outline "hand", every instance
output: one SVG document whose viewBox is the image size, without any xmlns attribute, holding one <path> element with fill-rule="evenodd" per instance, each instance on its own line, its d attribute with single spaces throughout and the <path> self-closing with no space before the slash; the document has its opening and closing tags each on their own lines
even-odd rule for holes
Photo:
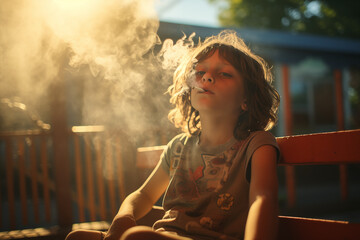
<svg viewBox="0 0 360 240">
<path fill-rule="evenodd" d="M 123 233 L 130 228 L 136 226 L 136 222 L 133 216 L 126 215 L 124 216 L 119 216 L 115 217 L 110 227 L 108 232 L 106 234 L 104 240 L 119 240 Z"/>
</svg>

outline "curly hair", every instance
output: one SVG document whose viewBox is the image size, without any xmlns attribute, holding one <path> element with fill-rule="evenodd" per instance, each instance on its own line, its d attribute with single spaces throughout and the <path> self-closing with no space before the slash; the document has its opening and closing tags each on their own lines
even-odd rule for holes
<svg viewBox="0 0 360 240">
<path fill-rule="evenodd" d="M 173 78 L 173 83 L 168 89 L 170 96 L 170 102 L 175 106 L 169 113 L 168 118 L 176 127 L 181 128 L 185 132 L 191 135 L 198 133 L 201 129 L 200 116 L 199 112 L 191 106 L 189 79 L 191 79 L 195 65 L 209 57 L 217 51 L 221 57 L 230 63 L 241 75 L 244 81 L 246 103 L 247 107 L 246 111 L 239 113 L 238 121 L 234 129 L 234 136 L 238 139 L 243 139 L 247 137 L 250 132 L 260 130 L 269 130 L 277 123 L 277 112 L 280 100 L 279 94 L 272 85 L 273 78 L 270 69 L 265 61 L 260 57 L 251 52 L 242 39 L 237 36 L 236 32 L 227 30 L 222 32 L 215 36 L 210 37 L 201 42 L 190 50 L 188 55 L 184 57 L 175 72 Z"/>
</svg>

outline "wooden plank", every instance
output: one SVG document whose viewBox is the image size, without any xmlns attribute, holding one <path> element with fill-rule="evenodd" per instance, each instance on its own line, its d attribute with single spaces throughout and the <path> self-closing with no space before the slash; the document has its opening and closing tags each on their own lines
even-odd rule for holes
<svg viewBox="0 0 360 240">
<path fill-rule="evenodd" d="M 337 121 L 337 130 L 344 130 L 345 128 L 344 112 L 343 93 L 343 82 L 341 70 L 336 69 L 334 72 L 335 87 L 336 99 Z M 347 172 L 347 168 L 346 164 L 340 164 L 339 167 L 340 183 L 341 197 L 344 202 L 348 197 L 348 189 Z"/>
<path fill-rule="evenodd" d="M 293 134 L 293 122 L 292 107 L 290 87 L 290 79 L 289 66 L 283 63 L 282 68 L 282 81 L 284 101 L 283 102 L 284 107 L 285 131 L 285 135 L 289 136 Z M 285 175 L 287 194 L 287 198 L 288 206 L 292 208 L 296 204 L 295 171 L 294 166 L 285 166 Z"/>
<path fill-rule="evenodd" d="M 44 135 L 48 135 L 50 131 L 48 130 L 38 129 L 34 129 L 36 130 L 25 130 L 7 131 L 1 131 L 0 134 L 0 138 L 5 139 L 8 137 L 14 137 L 16 136 L 21 137 L 25 137 L 38 135 L 39 136 Z"/>
<path fill-rule="evenodd" d="M 114 173 L 113 164 L 114 164 L 113 160 L 112 143 L 108 138 L 105 142 L 105 147 L 106 157 L 105 155 L 106 163 L 106 171 L 108 175 L 107 182 L 108 180 L 108 188 L 110 207 L 110 215 L 112 215 L 116 214 L 117 210 L 116 198 L 115 194 Z"/>
<path fill-rule="evenodd" d="M 83 196 L 84 196 L 83 190 L 83 186 L 82 175 L 83 177 L 81 160 L 80 145 L 80 136 L 76 134 L 75 133 L 73 137 L 74 143 L 75 163 L 75 170 L 76 174 L 75 176 L 76 182 L 77 196 L 77 200 L 79 215 L 79 219 L 80 223 L 85 221 L 85 216 L 84 209 L 85 209 Z"/>
<path fill-rule="evenodd" d="M 332 164 L 355 163 L 360 163 L 360 153 L 358 149 L 360 145 L 360 130 L 348 130 L 346 131 L 342 131 L 291 136 L 283 137 L 279 137 L 276 139 L 279 145 L 281 154 L 280 165 L 314 164 Z M 165 145 L 160 146 L 137 148 L 137 161 L 136 163 L 138 168 L 152 168 L 156 165 Z"/>
<path fill-rule="evenodd" d="M 54 167 L 55 173 L 56 205 L 58 222 L 59 226 L 65 228 L 69 228 L 72 224 L 72 214 L 71 189 L 71 175 L 69 155 L 68 142 L 68 136 L 63 129 L 54 130 L 53 139 Z"/>
<path fill-rule="evenodd" d="M 72 200 L 71 173 L 71 166 L 69 152 L 69 129 L 67 123 L 67 115 L 68 117 L 66 106 L 66 80 L 63 74 L 64 72 L 62 67 L 57 78 L 51 83 L 53 83 L 50 88 L 50 94 L 51 98 L 50 102 L 51 116 L 52 144 L 53 142 L 54 175 L 56 194 L 55 193 L 56 200 L 57 218 L 59 226 L 65 228 L 71 227 L 73 222 Z M 61 65 L 65 67 L 67 60 L 66 53 L 63 56 Z"/>
<path fill-rule="evenodd" d="M 335 90 L 336 107 L 337 117 L 337 130 L 344 130 L 345 128 L 344 112 L 343 95 L 342 75 L 341 71 L 337 69 L 335 70 L 334 70 Z"/>
<path fill-rule="evenodd" d="M 13 142 L 11 138 L 6 138 L 5 142 L 6 146 L 5 145 L 6 155 L 6 171 L 7 191 L 8 199 L 9 217 L 10 229 L 15 229 L 16 223 L 15 215 L 14 196 L 14 178 L 13 174 L 14 172 L 13 161 L 12 157 L 13 153 L 12 149 L 13 147 L 12 142 Z"/>
<path fill-rule="evenodd" d="M 350 223 L 346 221 L 337 221 L 320 219 L 302 218 L 297 217 L 279 216 L 279 227 L 278 240 L 286 240 L 290 239 L 293 240 L 316 239 L 337 240 L 341 239 L 354 240 L 358 240 L 360 237 L 360 224 L 354 223 Z"/>
<path fill-rule="evenodd" d="M 22 224 L 27 226 L 28 222 L 28 215 L 27 202 L 26 181 L 26 173 L 25 160 L 24 139 L 19 137 L 17 140 L 18 152 L 18 158 L 19 178 L 20 198 L 21 205 L 22 219 Z"/>
<path fill-rule="evenodd" d="M 36 146 L 35 137 L 33 136 L 29 138 L 31 142 L 30 149 L 30 155 L 31 171 L 31 175 L 30 173 L 31 179 L 32 199 L 34 218 L 36 223 L 40 223 L 39 210 L 39 204 L 38 185 L 38 172 L 37 168 L 38 164 L 37 163 L 36 150 Z"/>
<path fill-rule="evenodd" d="M 340 164 L 339 167 L 340 184 L 341 196 L 342 201 L 346 201 L 348 198 L 348 176 L 347 165 L 345 164 Z"/>
<path fill-rule="evenodd" d="M 295 170 L 294 166 L 285 166 L 285 173 L 286 185 L 287 197 L 287 201 L 288 207 L 293 208 L 295 207 L 296 203 L 296 185 L 295 174 Z"/>
<path fill-rule="evenodd" d="M 117 175 L 119 189 L 119 193 L 121 202 L 125 199 L 126 195 L 125 190 L 123 170 L 123 161 L 121 151 L 121 142 L 119 137 L 117 137 L 116 142 L 115 150 L 116 158 L 115 156 L 117 167 Z"/>
<path fill-rule="evenodd" d="M 94 180 L 93 173 L 93 167 L 92 162 L 90 141 L 89 136 L 84 136 L 85 144 L 85 157 L 86 167 L 85 165 L 86 170 L 86 174 L 87 195 L 87 201 L 88 205 L 87 205 L 90 215 L 90 220 L 95 222 L 96 218 L 95 207 L 94 183 L 93 178 Z"/>
<path fill-rule="evenodd" d="M 45 218 L 47 222 L 51 222 L 51 211 L 50 192 L 49 183 L 48 166 L 48 162 L 47 143 L 47 136 L 42 136 L 41 139 L 41 157 L 40 157 L 42 169 L 42 177 L 43 181 L 42 181 L 45 210 Z"/>
<path fill-rule="evenodd" d="M 99 138 L 96 138 L 94 143 L 96 154 L 96 163 L 97 169 L 96 173 L 97 177 L 98 195 L 99 201 L 99 213 L 101 220 L 106 220 L 106 213 L 105 204 L 106 198 L 104 186 L 103 166 L 102 161 L 103 158 L 102 153 L 101 143 Z"/>
<path fill-rule="evenodd" d="M 292 106 L 291 100 L 290 85 L 290 77 L 289 68 L 286 64 L 282 64 L 282 79 L 283 93 L 284 99 L 283 103 L 284 107 L 285 130 L 285 134 L 290 136 L 293 132 L 293 125 Z"/>
<path fill-rule="evenodd" d="M 103 125 L 92 125 L 90 126 L 73 126 L 71 130 L 73 131 L 71 132 L 78 133 L 88 133 L 93 132 L 91 133 L 98 132 L 104 132 L 105 128 Z"/>
<path fill-rule="evenodd" d="M 358 149 L 360 145 L 360 130 L 349 130 L 345 131 L 300 135 L 296 136 L 280 137 L 276 139 L 279 145 L 281 154 L 280 165 L 293 164 L 333 164 L 356 163 L 360 163 L 360 152 Z"/>
</svg>

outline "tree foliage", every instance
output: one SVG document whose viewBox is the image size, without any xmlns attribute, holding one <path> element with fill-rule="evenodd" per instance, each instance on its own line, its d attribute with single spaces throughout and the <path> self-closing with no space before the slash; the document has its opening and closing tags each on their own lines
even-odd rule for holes
<svg viewBox="0 0 360 240">
<path fill-rule="evenodd" d="M 360 0 L 293 0 L 208 0 L 212 3 L 221 5 L 219 17 L 221 25 L 228 27 L 243 27 L 250 28 L 271 29 L 307 33 L 360 39 Z"/>
</svg>

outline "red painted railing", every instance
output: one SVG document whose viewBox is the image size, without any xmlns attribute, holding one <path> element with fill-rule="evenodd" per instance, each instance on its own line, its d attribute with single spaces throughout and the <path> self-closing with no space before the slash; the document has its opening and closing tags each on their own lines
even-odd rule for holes
<svg viewBox="0 0 360 240">
<path fill-rule="evenodd" d="M 52 131 L 26 131 L 0 132 L 0 183 L 1 187 L 0 196 L 0 231 L 59 225 L 61 227 L 70 226 L 74 223 L 94 221 L 111 220 L 116 213 L 121 202 L 125 197 L 128 191 L 134 190 L 138 185 L 137 170 L 135 166 L 136 156 L 136 147 L 127 139 L 126 135 L 119 131 L 108 131 L 102 126 L 74 126 L 69 132 L 63 133 L 65 142 L 56 142 L 56 144 L 66 144 L 68 149 L 67 158 L 55 157 L 54 138 Z M 163 144 L 169 140 L 165 135 L 158 133 L 149 133 L 154 139 L 151 144 Z M 63 208 L 64 204 L 58 204 L 63 200 L 70 199 L 71 207 Z M 68 161 L 68 164 L 60 165 L 56 161 Z M 68 171 L 61 166 L 69 166 Z"/>
</svg>

